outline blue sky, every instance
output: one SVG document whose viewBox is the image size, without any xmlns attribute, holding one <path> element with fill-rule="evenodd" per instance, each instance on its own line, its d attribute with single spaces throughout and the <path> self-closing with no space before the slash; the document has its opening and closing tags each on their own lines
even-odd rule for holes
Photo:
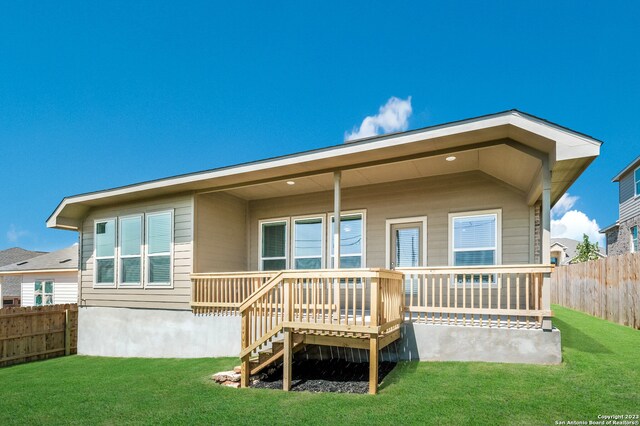
<svg viewBox="0 0 640 426">
<path fill-rule="evenodd" d="M 571 205 L 604 227 L 617 219 L 617 188 L 610 179 L 640 152 L 640 55 L 638 55 L 640 2 L 416 2 L 272 2 L 261 4 L 198 2 L 37 2 L 5 2 L 0 11 L 0 249 L 15 246 L 50 251 L 76 242 L 75 232 L 46 229 L 44 221 L 64 196 L 340 143 L 367 116 L 375 115 L 391 96 L 411 100 L 411 113 L 405 126 L 414 128 L 516 108 L 605 140 L 601 155 L 568 192 L 577 197 Z"/>
</svg>

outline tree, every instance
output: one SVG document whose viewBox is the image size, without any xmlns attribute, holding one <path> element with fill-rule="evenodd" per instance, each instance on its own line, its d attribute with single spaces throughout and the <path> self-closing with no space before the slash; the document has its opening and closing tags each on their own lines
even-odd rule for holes
<svg viewBox="0 0 640 426">
<path fill-rule="evenodd" d="M 597 260 L 599 257 L 599 250 L 598 243 L 591 243 L 588 236 L 585 234 L 583 234 L 583 241 L 577 244 L 576 248 L 577 254 L 572 260 L 573 263 L 580 263 L 593 260 Z"/>
</svg>

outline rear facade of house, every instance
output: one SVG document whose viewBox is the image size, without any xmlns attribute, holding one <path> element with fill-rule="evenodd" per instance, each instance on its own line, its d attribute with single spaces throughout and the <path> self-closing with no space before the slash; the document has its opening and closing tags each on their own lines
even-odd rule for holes
<svg viewBox="0 0 640 426">
<path fill-rule="evenodd" d="M 66 198 L 47 222 L 49 226 L 80 231 L 79 294 L 80 316 L 78 352 L 92 355 L 170 357 L 246 356 L 272 341 L 274 335 L 292 329 L 308 347 L 301 353 L 311 357 L 333 346 L 329 353 L 350 356 L 366 348 L 390 359 L 459 360 L 541 363 L 560 362 L 560 335 L 552 326 L 548 287 L 550 208 L 599 153 L 600 141 L 515 110 L 502 113 L 399 134 L 378 137 L 305 153 Z M 361 335 L 371 337 L 371 344 L 348 341 Z"/>
<path fill-rule="evenodd" d="M 637 252 L 640 248 L 638 244 L 638 232 L 640 225 L 640 157 L 638 157 L 613 178 L 613 182 L 618 182 L 619 198 L 619 218 L 617 222 L 601 230 L 606 236 L 607 255 L 614 256 L 629 253 Z"/>
</svg>

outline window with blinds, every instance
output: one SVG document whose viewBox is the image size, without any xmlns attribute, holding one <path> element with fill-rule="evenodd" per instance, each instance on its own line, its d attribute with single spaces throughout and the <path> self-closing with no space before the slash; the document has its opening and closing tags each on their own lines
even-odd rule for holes
<svg viewBox="0 0 640 426">
<path fill-rule="evenodd" d="M 120 265 L 119 274 L 119 283 L 122 285 L 140 286 L 142 283 L 142 264 L 141 260 L 142 248 L 142 215 L 120 218 L 119 223 L 119 261 Z"/>
<path fill-rule="evenodd" d="M 395 259 L 396 263 L 395 267 L 401 268 L 404 267 L 415 267 L 419 266 L 420 258 L 420 227 L 413 227 L 411 228 L 405 228 L 395 229 Z"/>
<path fill-rule="evenodd" d="M 166 286 L 171 285 L 171 262 L 172 240 L 172 212 L 165 212 L 148 214 L 146 222 L 146 243 L 147 249 L 146 254 L 147 284 L 154 286 Z"/>
<path fill-rule="evenodd" d="M 495 265 L 497 260 L 497 214 L 487 214 L 483 215 L 454 217 L 452 223 L 453 231 L 453 266 Z"/>
<path fill-rule="evenodd" d="M 261 247 L 260 251 L 261 257 L 260 261 L 261 269 L 265 271 L 276 270 L 282 270 L 287 269 L 287 221 L 261 222 Z"/>
<path fill-rule="evenodd" d="M 316 217 L 314 218 L 306 218 L 294 219 L 293 224 L 293 263 L 294 269 L 321 269 L 323 257 L 322 255 L 323 249 L 323 217 Z"/>
<path fill-rule="evenodd" d="M 95 285 L 115 285 L 115 270 L 114 266 L 115 260 L 115 219 L 95 221 L 95 267 Z"/>
</svg>

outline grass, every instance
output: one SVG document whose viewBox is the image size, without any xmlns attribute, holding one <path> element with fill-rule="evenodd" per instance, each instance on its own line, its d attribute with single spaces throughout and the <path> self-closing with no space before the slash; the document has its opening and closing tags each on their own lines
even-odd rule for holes
<svg viewBox="0 0 640 426">
<path fill-rule="evenodd" d="M 640 414 L 640 332 L 580 313 L 555 306 L 555 324 L 562 332 L 564 364 L 555 366 L 447 362 L 401 363 L 383 382 L 378 396 L 335 394 L 318 394 L 251 389 L 237 390 L 213 385 L 209 378 L 212 373 L 232 367 L 238 360 L 231 358 L 183 360 L 169 359 L 126 359 L 74 356 L 14 366 L 0 369 L 0 424 L 263 424 L 503 424 L 516 425 L 550 424 L 564 420 L 597 420 L 597 415 L 620 414 Z"/>
</svg>

